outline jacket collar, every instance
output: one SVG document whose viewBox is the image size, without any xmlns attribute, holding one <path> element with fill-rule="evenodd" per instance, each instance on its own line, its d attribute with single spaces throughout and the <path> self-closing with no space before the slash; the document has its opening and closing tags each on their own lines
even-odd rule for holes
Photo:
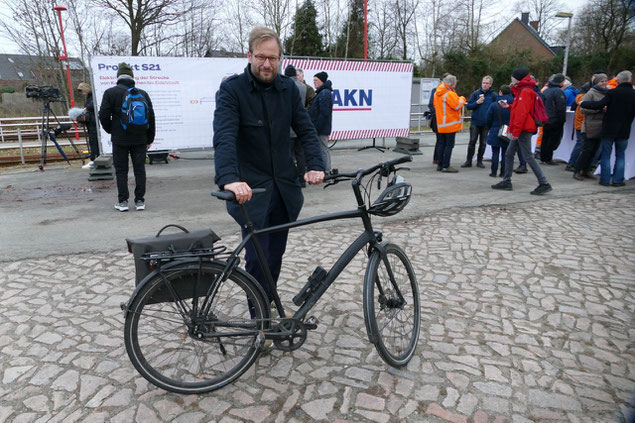
<svg viewBox="0 0 635 423">
<path fill-rule="evenodd" d="M 252 73 L 250 69 L 250 64 L 247 64 L 246 68 L 245 68 L 244 72 L 247 78 L 251 91 L 258 90 L 258 83 Z M 271 88 L 272 87 L 279 91 L 284 90 L 284 85 L 279 72 L 274 78 L 271 84 Z"/>
</svg>

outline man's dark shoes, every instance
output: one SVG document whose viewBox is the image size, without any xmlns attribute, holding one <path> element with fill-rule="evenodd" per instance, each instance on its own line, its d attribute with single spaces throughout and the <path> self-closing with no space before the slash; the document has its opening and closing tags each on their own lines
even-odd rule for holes
<svg viewBox="0 0 635 423">
<path fill-rule="evenodd" d="M 606 186 L 610 186 L 611 184 L 607 182 L 605 182 L 599 181 L 599 185 Z"/>
<path fill-rule="evenodd" d="M 548 184 L 539 184 L 537 188 L 530 192 L 531 195 L 542 195 L 548 192 L 552 191 L 552 189 L 551 185 L 547 183 Z"/>
<path fill-rule="evenodd" d="M 443 168 L 442 167 L 440 164 L 438 164 L 436 170 L 438 171 L 442 171 Z"/>
<path fill-rule="evenodd" d="M 476 166 L 480 168 L 484 168 L 485 167 L 483 163 L 479 161 L 480 162 L 477 162 Z"/>
<path fill-rule="evenodd" d="M 581 176 L 586 179 L 596 180 L 596 177 L 589 171 L 585 171 L 587 172 L 582 172 L 582 174 Z"/>
<path fill-rule="evenodd" d="M 613 182 L 611 185 L 614 187 L 621 187 L 626 185 L 625 182 L 617 182 L 619 183 Z"/>
<path fill-rule="evenodd" d="M 552 165 L 554 166 L 559 164 L 557 162 L 553 160 L 548 160 L 550 161 L 543 162 L 544 164 L 548 165 Z"/>
<path fill-rule="evenodd" d="M 462 168 L 467 168 L 472 167 L 472 163 L 467 161 L 460 166 Z"/>
<path fill-rule="evenodd" d="M 505 190 L 509 191 L 513 190 L 513 187 L 511 182 L 509 181 L 501 181 L 496 184 L 492 185 L 491 186 L 492 189 L 501 190 Z"/>
<path fill-rule="evenodd" d="M 496 177 L 497 176 L 496 173 L 490 173 L 489 176 L 492 177 Z"/>
<path fill-rule="evenodd" d="M 447 173 L 457 173 L 458 171 L 458 170 L 450 166 L 446 168 L 444 168 L 443 167 L 442 172 Z"/>
<path fill-rule="evenodd" d="M 565 171 L 567 171 L 574 172 L 575 168 L 573 165 L 567 164 L 566 168 L 565 166 Z"/>
<path fill-rule="evenodd" d="M 577 180 L 582 181 L 585 179 L 582 174 L 582 172 L 574 172 L 573 177 L 573 178 Z"/>
<path fill-rule="evenodd" d="M 528 173 L 526 165 L 521 165 L 514 169 L 515 174 L 516 173 L 519 174 Z"/>
</svg>

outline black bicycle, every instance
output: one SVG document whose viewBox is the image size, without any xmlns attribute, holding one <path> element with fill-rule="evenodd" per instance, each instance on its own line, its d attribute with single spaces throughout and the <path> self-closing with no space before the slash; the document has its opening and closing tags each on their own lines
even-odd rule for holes
<svg viewBox="0 0 635 423">
<path fill-rule="evenodd" d="M 412 160 L 411 156 L 404 156 L 358 171 L 325 177 L 326 187 L 350 179 L 358 206 L 355 210 L 332 213 L 263 229 L 255 230 L 244 208 L 247 235 L 233 252 L 227 254 L 225 246 L 216 246 L 179 252 L 172 249 L 145 254 L 142 258 L 153 269 L 139 284 L 127 304 L 123 305 L 125 316 L 125 346 L 131 361 L 141 375 L 156 386 L 175 393 L 196 394 L 219 389 L 235 380 L 255 362 L 266 340 L 271 339 L 279 350 L 290 351 L 299 348 L 306 341 L 307 331 L 317 327 L 317 319 L 306 315 L 360 250 L 367 248 L 368 261 L 363 285 L 363 308 L 367 334 L 382 359 L 391 366 L 404 367 L 414 355 L 420 332 L 420 302 L 416 275 L 406 253 L 397 245 L 384 241 L 381 233 L 373 230 L 370 216 L 391 216 L 401 211 L 409 201 L 412 188 L 398 173 L 397 165 Z M 248 242 L 253 242 L 264 273 L 273 288 L 273 281 L 256 236 L 315 223 L 360 217 L 364 230 L 328 271 L 318 266 L 292 302 L 298 307 L 292 316 L 287 315 L 276 290 L 271 288 L 279 317 L 272 317 L 269 302 L 263 288 L 239 266 L 239 255 Z M 371 203 L 371 190 L 375 182 L 380 189 L 382 180 L 388 181 L 385 190 Z M 236 201 L 232 192 L 214 191 L 211 195 L 227 201 Z M 362 178 L 372 174 L 371 178 L 363 185 Z"/>
</svg>

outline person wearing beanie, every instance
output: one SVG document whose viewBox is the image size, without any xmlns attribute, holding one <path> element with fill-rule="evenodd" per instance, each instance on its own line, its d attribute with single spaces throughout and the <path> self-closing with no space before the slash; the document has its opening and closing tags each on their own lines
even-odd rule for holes
<svg viewBox="0 0 635 423">
<path fill-rule="evenodd" d="M 88 135 L 88 143 L 90 154 L 90 161 L 81 168 L 88 169 L 93 168 L 95 158 L 99 156 L 100 154 L 95 113 L 92 90 L 90 84 L 83 82 L 77 86 L 78 91 L 83 94 L 86 98 L 84 105 L 84 113 L 85 119 L 82 123 L 85 125 Z"/>
<path fill-rule="evenodd" d="M 292 65 L 288 65 L 285 69 L 284 74 L 285 76 L 290 77 L 296 77 L 297 75 L 296 70 Z"/>
<path fill-rule="evenodd" d="M 504 176 L 502 181 L 491 186 L 492 189 L 509 191 L 514 190 L 511 181 L 514 159 L 517 150 L 522 150 L 525 159 L 540 184 L 529 194 L 536 195 L 542 195 L 552 190 L 552 189 L 531 151 L 531 137 L 537 130 L 537 126 L 531 113 L 534 109 L 537 95 L 535 91 L 536 83 L 529 74 L 528 69 L 523 67 L 514 69 L 511 79 L 511 88 L 514 95 L 514 100 L 511 106 L 500 100 L 499 105 L 504 108 L 511 108 L 509 128 L 512 138 L 507 149 L 505 156 Z M 523 77 L 519 80 L 515 77 Z"/>
<path fill-rule="evenodd" d="M 119 63 L 117 71 L 117 85 L 106 90 L 103 95 L 99 114 L 99 118 L 102 128 L 109 134 L 112 146 L 113 164 L 115 168 L 118 196 L 114 209 L 124 212 L 129 210 L 129 195 L 128 183 L 129 159 L 131 157 L 135 179 L 134 202 L 136 210 L 145 210 L 146 175 L 145 168 L 146 152 L 154 142 L 155 134 L 155 116 L 150 96 L 143 90 L 136 88 L 132 67 L 125 63 Z M 122 111 L 124 103 L 129 104 L 134 101 L 136 106 L 136 119 L 140 123 L 126 122 L 126 115 Z"/>
<path fill-rule="evenodd" d="M 313 80 L 316 91 L 316 95 L 310 108 L 309 113 L 312 122 L 318 134 L 322 156 L 325 167 L 326 173 L 332 172 L 330 152 L 328 148 L 328 137 L 331 133 L 332 129 L 332 110 L 333 106 L 332 91 L 332 83 L 328 78 L 328 74 L 322 71 L 315 74 Z"/>
<path fill-rule="evenodd" d="M 553 153 L 559 146 L 563 137 L 563 130 L 566 119 L 566 98 L 562 89 L 562 85 L 565 78 L 563 74 L 559 73 L 554 75 L 549 80 L 547 89 L 543 92 L 543 96 L 546 110 L 549 120 L 543 127 L 543 134 L 540 155 L 541 162 L 550 165 L 558 165 L 553 159 Z"/>
<path fill-rule="evenodd" d="M 605 114 L 603 110 L 598 110 L 586 109 L 581 107 L 580 111 L 584 116 L 581 128 L 581 132 L 583 140 L 582 150 L 574 165 L 574 171 L 573 178 L 577 180 L 596 179 L 593 175 L 592 166 L 592 161 L 600 146 L 601 140 L 601 132 L 603 119 Z M 608 90 L 607 88 L 608 78 L 606 74 L 596 74 L 592 81 L 593 86 L 584 96 L 581 102 L 586 101 L 601 101 L 606 95 Z"/>
</svg>

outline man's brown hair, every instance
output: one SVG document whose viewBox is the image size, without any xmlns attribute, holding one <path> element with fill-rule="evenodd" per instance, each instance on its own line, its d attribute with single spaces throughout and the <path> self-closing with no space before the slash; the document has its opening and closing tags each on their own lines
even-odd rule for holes
<svg viewBox="0 0 635 423">
<path fill-rule="evenodd" d="M 251 32 L 249 36 L 249 51 L 253 53 L 254 49 L 263 42 L 272 39 L 276 41 L 279 47 L 280 55 L 282 55 L 282 45 L 280 39 L 275 31 L 265 27 L 259 26 L 254 28 Z"/>
</svg>

